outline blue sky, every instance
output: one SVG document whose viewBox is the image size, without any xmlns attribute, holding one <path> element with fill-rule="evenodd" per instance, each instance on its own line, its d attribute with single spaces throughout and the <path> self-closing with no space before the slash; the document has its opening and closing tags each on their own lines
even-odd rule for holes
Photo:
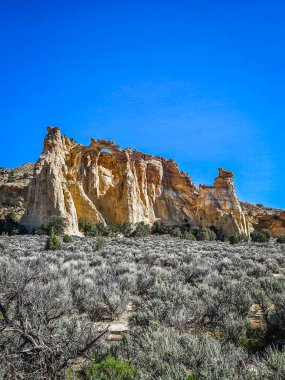
<svg viewBox="0 0 285 380">
<path fill-rule="evenodd" d="M 175 159 L 183 170 L 189 173 L 196 185 L 212 183 L 220 166 L 234 171 L 237 194 L 242 200 L 285 208 L 284 190 L 285 186 L 284 153 L 285 129 L 285 56 L 284 1 L 245 0 L 147 1 L 54 1 L 28 0 L 24 1 L 2 0 L 0 4 L 0 98 L 1 123 L 0 134 L 0 167 L 14 167 L 23 163 L 36 161 L 42 149 L 42 141 L 48 125 L 58 125 L 65 134 L 86 145 L 90 137 L 112 139 L 123 147 L 131 147 L 149 153 Z"/>
</svg>

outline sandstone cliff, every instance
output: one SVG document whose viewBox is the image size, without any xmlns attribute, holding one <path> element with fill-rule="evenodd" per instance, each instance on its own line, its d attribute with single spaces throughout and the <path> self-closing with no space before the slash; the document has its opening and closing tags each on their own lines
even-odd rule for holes
<svg viewBox="0 0 285 380">
<path fill-rule="evenodd" d="M 233 173 L 219 168 L 219 174 L 212 187 L 206 186 L 195 187 L 189 176 L 185 173 L 179 170 L 177 164 L 170 160 L 134 151 L 128 148 L 123 150 L 112 141 L 91 139 L 90 145 L 84 146 L 62 135 L 58 128 L 50 127 L 45 138 L 43 151 L 34 168 L 34 175 L 30 182 L 25 214 L 22 221 L 29 230 L 47 222 L 51 215 L 58 215 L 67 219 L 66 233 L 78 234 L 78 221 L 80 217 L 98 223 L 112 222 L 120 224 L 126 221 L 133 223 L 141 221 L 152 223 L 159 218 L 170 224 L 181 224 L 188 223 L 200 226 L 214 225 L 219 229 L 221 234 L 230 235 L 238 232 L 249 233 L 250 226 L 235 192 L 233 184 Z"/>
<path fill-rule="evenodd" d="M 0 220 L 4 217 L 9 214 L 13 214 L 16 219 L 19 220 L 25 212 L 27 199 L 28 189 L 29 182 L 33 175 L 33 171 L 34 165 L 29 163 L 13 169 L 8 169 L 0 168 Z"/>
<path fill-rule="evenodd" d="M 247 220 L 253 228 L 259 230 L 263 228 L 267 228 L 271 231 L 273 236 L 285 235 L 285 211 L 280 209 L 271 208 L 260 205 L 254 205 L 245 202 L 241 202 L 241 205 Z"/>
</svg>

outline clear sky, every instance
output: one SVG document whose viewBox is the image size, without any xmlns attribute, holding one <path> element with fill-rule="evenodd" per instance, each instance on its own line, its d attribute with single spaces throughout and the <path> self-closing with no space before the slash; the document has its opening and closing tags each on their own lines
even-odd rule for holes
<svg viewBox="0 0 285 380">
<path fill-rule="evenodd" d="M 284 168 L 285 116 L 285 26 L 285 0 L 176 0 L 170 1 L 80 0 L 76 1 L 0 0 L 0 105 L 1 117 L 0 140 L 0 167 L 14 167 L 23 163 L 36 161 L 42 149 L 42 141 L 48 125 L 60 126 L 63 133 L 86 145 L 90 137 L 112 139 L 123 147 L 129 147 L 174 159 L 184 171 L 188 172 L 196 185 L 212 183 L 220 166 L 234 171 L 237 194 L 242 200 L 285 208 L 285 172 Z"/>
</svg>

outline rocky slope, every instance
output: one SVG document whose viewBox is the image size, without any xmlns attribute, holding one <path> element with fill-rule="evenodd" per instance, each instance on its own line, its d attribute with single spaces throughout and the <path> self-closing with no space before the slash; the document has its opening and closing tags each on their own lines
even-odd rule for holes
<svg viewBox="0 0 285 380">
<path fill-rule="evenodd" d="M 228 236 L 237 233 L 249 233 L 253 226 L 260 228 L 266 225 L 277 235 L 285 233 L 283 213 L 269 213 L 249 212 L 249 205 L 240 202 L 236 195 L 233 183 L 233 172 L 219 168 L 219 174 L 212 186 L 201 185 L 197 188 L 186 173 L 179 170 L 177 164 L 171 160 L 138 152 L 129 148 L 123 150 L 112 141 L 91 139 L 90 145 L 84 146 L 62 135 L 58 128 L 49 126 L 41 156 L 36 164 L 28 164 L 13 170 L 13 175 L 7 170 L 0 171 L 0 203 L 7 214 L 12 208 L 21 218 L 21 222 L 30 230 L 47 222 L 51 215 L 63 216 L 67 221 L 66 233 L 78 234 L 78 219 L 82 218 L 98 223 L 112 222 L 121 224 L 127 221 L 133 224 L 142 221 L 150 224 L 159 219 L 173 225 L 189 224 L 203 227 L 211 225 L 216 226 L 220 234 Z"/>
<path fill-rule="evenodd" d="M 263 228 L 271 229 L 273 236 L 285 235 L 285 211 L 280 209 L 265 207 L 262 205 L 254 205 L 245 202 L 241 202 L 242 208 L 245 214 L 246 218 L 253 228 L 259 230 Z"/>
<path fill-rule="evenodd" d="M 9 214 L 13 214 L 15 218 L 19 220 L 25 212 L 27 198 L 28 192 L 28 186 L 31 179 L 33 175 L 34 164 L 29 163 L 13 169 L 8 169 L 0 168 L 0 219 L 4 217 Z"/>
</svg>

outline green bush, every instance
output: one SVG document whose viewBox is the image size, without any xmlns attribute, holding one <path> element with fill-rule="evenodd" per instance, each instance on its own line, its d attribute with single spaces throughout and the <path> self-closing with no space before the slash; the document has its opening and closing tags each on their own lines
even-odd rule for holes
<svg viewBox="0 0 285 380">
<path fill-rule="evenodd" d="M 265 228 L 262 228 L 260 232 L 267 236 L 267 237 L 269 241 L 272 236 L 272 234 L 270 230 Z"/>
<path fill-rule="evenodd" d="M 78 221 L 78 226 L 80 231 L 84 231 L 85 225 L 86 225 L 86 221 L 82 218 L 79 218 Z"/>
<path fill-rule="evenodd" d="M 237 244 L 242 242 L 246 242 L 248 241 L 248 237 L 247 235 L 242 233 L 243 234 L 236 234 L 229 237 L 229 240 L 230 244 Z"/>
<path fill-rule="evenodd" d="M 184 232 L 183 236 L 181 237 L 184 239 L 192 241 L 196 241 L 196 239 L 195 235 L 194 235 L 190 232 L 186 232 L 188 231 Z"/>
<path fill-rule="evenodd" d="M 231 235 L 229 238 L 229 242 L 231 245 L 238 244 L 240 242 L 239 235 L 237 234 L 235 235 Z"/>
<path fill-rule="evenodd" d="M 112 357 L 108 357 L 102 361 L 91 366 L 86 370 L 87 380 L 131 380 L 135 379 L 135 371 L 132 366 L 128 363 L 118 360 Z"/>
<path fill-rule="evenodd" d="M 257 242 L 262 243 L 268 242 L 270 239 L 270 237 L 268 237 L 268 234 L 264 234 L 263 232 L 259 231 L 255 231 L 257 230 L 253 231 L 250 235 L 253 242 Z"/>
<path fill-rule="evenodd" d="M 170 230 L 170 228 L 164 221 L 158 220 L 156 221 L 155 221 L 152 227 L 152 234 L 157 234 L 161 235 L 165 234 L 169 234 Z"/>
<path fill-rule="evenodd" d="M 248 350 L 252 352 L 255 352 L 263 350 L 266 346 L 266 331 L 258 327 L 253 326 L 251 323 L 247 323 L 246 328 L 246 332 L 245 336 L 242 336 L 240 340 L 240 345 Z"/>
<path fill-rule="evenodd" d="M 276 241 L 277 243 L 281 244 L 285 244 L 285 235 L 281 236 L 279 236 Z"/>
<path fill-rule="evenodd" d="M 190 228 L 189 232 L 191 233 L 196 237 L 198 233 L 200 230 L 200 228 L 196 226 L 194 226 Z"/>
<path fill-rule="evenodd" d="M 66 233 L 63 237 L 63 242 L 65 243 L 69 243 L 73 242 L 73 240 L 72 236 L 71 236 L 67 234 Z"/>
<path fill-rule="evenodd" d="M 91 237 L 95 237 L 99 235 L 99 232 L 96 224 L 92 222 L 88 221 L 83 220 L 85 219 L 80 218 L 78 222 L 79 230 L 84 233 L 85 236 Z"/>
<path fill-rule="evenodd" d="M 0 221 L 0 234 L 3 235 L 10 235 L 8 236 L 14 235 L 23 234 L 27 233 L 25 227 L 18 222 L 14 213 L 12 213 L 7 215 L 2 219 Z"/>
<path fill-rule="evenodd" d="M 46 244 L 46 250 L 60 250 L 62 247 L 61 241 L 55 233 L 53 229 L 52 229 L 48 237 Z"/>
<path fill-rule="evenodd" d="M 114 223 L 108 223 L 107 227 L 108 233 L 106 236 L 115 236 L 121 232 L 120 226 L 118 224 Z"/>
<path fill-rule="evenodd" d="M 175 228 L 171 228 L 170 231 L 171 236 L 180 238 L 182 237 L 182 233 L 179 227 L 173 227 Z"/>
<path fill-rule="evenodd" d="M 193 373 L 192 373 L 188 375 L 187 380 L 197 380 L 197 376 Z"/>
<path fill-rule="evenodd" d="M 48 223 L 41 226 L 39 231 L 37 232 L 42 233 L 49 235 L 53 232 L 52 231 L 56 234 L 63 234 L 65 228 L 67 223 L 66 219 L 60 216 L 58 216 L 54 215 L 50 217 Z"/>
<path fill-rule="evenodd" d="M 196 236 L 196 240 L 201 241 L 207 241 L 205 240 L 211 241 L 216 240 L 216 236 L 215 232 L 206 227 L 207 228 L 202 228 L 197 231 Z"/>
<path fill-rule="evenodd" d="M 124 222 L 121 226 L 120 230 L 123 235 L 127 237 L 130 237 L 132 233 L 133 229 L 131 223 L 129 222 Z"/>
<path fill-rule="evenodd" d="M 95 238 L 92 242 L 92 247 L 93 251 L 97 251 L 101 250 L 105 247 L 106 243 L 106 241 L 104 237 L 103 236 L 99 236 Z"/>
<path fill-rule="evenodd" d="M 9 248 L 9 246 L 6 242 L 0 241 L 0 252 L 3 252 Z"/>
<path fill-rule="evenodd" d="M 106 236 L 106 237 L 111 235 L 112 234 L 109 229 L 108 225 L 101 223 L 96 225 L 98 230 L 98 234 L 101 236 Z"/>
<path fill-rule="evenodd" d="M 212 241 L 217 240 L 217 236 L 215 232 L 211 229 L 207 229 L 209 230 L 209 240 Z"/>
<path fill-rule="evenodd" d="M 120 231 L 120 226 L 114 223 L 110 223 L 107 225 L 103 223 L 95 224 L 95 223 L 91 221 L 87 221 L 81 218 L 80 218 L 78 222 L 79 230 L 84 233 L 84 235 L 89 237 L 106 236 L 113 236 L 119 233 Z"/>
<path fill-rule="evenodd" d="M 132 235 L 135 237 L 145 237 L 150 235 L 151 231 L 149 225 L 148 225 L 142 221 L 138 223 L 135 230 Z"/>
<path fill-rule="evenodd" d="M 11 171 L 8 176 L 8 182 L 11 183 L 16 181 L 15 172 L 13 171 Z"/>
</svg>

